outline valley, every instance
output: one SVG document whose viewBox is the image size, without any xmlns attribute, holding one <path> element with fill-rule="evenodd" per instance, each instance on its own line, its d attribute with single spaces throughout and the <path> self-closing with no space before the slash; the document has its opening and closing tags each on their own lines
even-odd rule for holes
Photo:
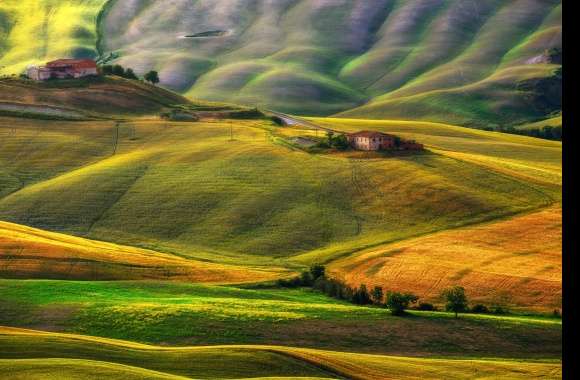
<svg viewBox="0 0 580 380">
<path fill-rule="evenodd" d="M 562 4 L 561 0 L 370 0 L 168 0 L 1 0 L 0 13 L 0 377 L 10 379 L 271 379 L 559 379 L 563 377 L 562 221 L 563 206 L 562 141 Z"/>
</svg>

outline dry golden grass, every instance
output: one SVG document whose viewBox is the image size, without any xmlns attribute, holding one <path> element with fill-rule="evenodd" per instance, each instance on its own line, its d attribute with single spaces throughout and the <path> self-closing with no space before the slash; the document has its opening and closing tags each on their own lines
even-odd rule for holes
<svg viewBox="0 0 580 380">
<path fill-rule="evenodd" d="M 12 223 L 0 222 L 0 276 L 18 278 L 50 278 L 65 279 L 128 280 L 160 279 L 209 283 L 236 283 L 269 280 L 281 276 L 284 272 L 276 268 L 269 270 L 260 270 L 247 267 L 209 263 L 188 259 L 173 255 L 139 248 L 91 240 L 58 233 L 49 232 Z"/>
<path fill-rule="evenodd" d="M 442 232 L 366 250 L 332 263 L 331 270 L 335 275 L 356 286 L 364 282 L 369 286 L 380 285 L 389 290 L 413 292 L 426 301 L 435 301 L 443 288 L 453 285 L 463 285 L 472 302 L 492 303 L 502 299 L 512 306 L 547 311 L 561 307 L 562 277 L 561 255 L 562 247 L 561 207 L 556 206 L 536 212 L 501 221 Z"/>
</svg>

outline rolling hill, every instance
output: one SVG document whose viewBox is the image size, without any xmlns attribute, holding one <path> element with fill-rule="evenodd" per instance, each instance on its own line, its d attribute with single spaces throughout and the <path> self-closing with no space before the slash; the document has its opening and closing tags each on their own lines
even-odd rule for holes
<svg viewBox="0 0 580 380">
<path fill-rule="evenodd" d="M 237 346 L 183 347 L 175 348 L 143 345 L 130 342 L 86 336 L 7 328 L 0 328 L 0 339 L 2 343 L 0 369 L 22 376 L 39 375 L 44 377 L 65 372 L 78 378 L 89 371 L 96 371 L 91 374 L 140 377 L 145 375 L 161 379 L 182 379 L 191 377 L 208 379 L 227 378 L 234 379 L 263 377 L 284 379 L 321 378 L 383 379 L 387 378 L 408 379 L 439 379 L 443 374 L 449 379 L 493 378 L 498 376 L 516 379 L 537 376 L 549 379 L 561 377 L 561 365 L 554 362 L 540 362 L 484 360 L 429 359 L 347 353 L 277 346 Z M 46 359 L 47 350 L 57 354 L 61 359 Z"/>
<path fill-rule="evenodd" d="M 235 121 L 233 128 L 234 141 L 230 141 L 230 121 L 190 123 L 173 123 L 156 120 L 133 120 L 122 123 L 96 122 L 89 128 L 79 128 L 83 123 L 31 121 L 16 133 L 10 133 L 15 123 L 9 119 L 1 124 L 5 136 L 1 153 L 4 183 L 12 184 L 0 201 L 0 218 L 18 224 L 170 252 L 211 261 L 237 263 L 259 262 L 263 265 L 295 255 L 321 251 L 331 257 L 366 246 L 510 215 L 552 204 L 558 197 L 558 162 L 560 144 L 521 137 L 481 132 L 479 144 L 470 139 L 447 155 L 433 152 L 413 156 L 379 160 L 354 160 L 295 151 L 272 140 L 273 124 L 259 120 Z M 491 143 L 498 138 L 506 144 L 505 151 L 517 166 L 527 159 L 531 172 L 543 170 L 553 183 L 538 184 L 489 170 L 484 166 L 456 158 L 453 154 L 473 155 L 482 160 L 492 161 L 497 158 L 479 153 L 491 144 L 502 154 L 501 144 Z M 32 148 L 35 154 L 22 154 Z M 426 135 L 422 140 L 430 144 Z"/>
<path fill-rule="evenodd" d="M 109 243 L 90 240 L 36 229 L 0 221 L 0 278 L 49 278 L 71 280 L 173 280 L 202 283 L 235 283 L 263 281 L 283 276 L 285 272 L 274 269 L 269 271 L 255 270 L 249 267 L 239 267 L 215 264 L 186 259 L 177 256 Z"/>
<path fill-rule="evenodd" d="M 305 115 L 323 115 L 338 114 L 343 117 L 437 121 L 467 126 L 484 127 L 543 120 L 561 109 L 561 82 L 553 77 L 561 62 L 548 51 L 561 47 L 562 7 L 559 0 L 476 1 L 472 0 L 381 0 L 365 3 L 349 0 L 284 0 L 276 1 L 256 0 L 172 1 L 171 7 L 146 0 L 124 1 L 22 1 L 6 0 L 0 9 L 0 66 L 4 73 L 18 73 L 26 64 L 64 56 L 95 56 L 136 69 L 141 74 L 152 69 L 159 70 L 162 85 L 194 98 L 254 105 Z"/>
<path fill-rule="evenodd" d="M 84 281 L 0 279 L 0 324 L 24 328 L 77 333 L 153 344 L 186 345 L 249 344 L 271 344 L 372 354 L 436 356 L 474 358 L 487 357 L 529 359 L 553 359 L 561 356 L 562 320 L 548 316 L 463 314 L 456 320 L 451 313 L 414 311 L 407 318 L 393 317 L 387 308 L 363 307 L 329 297 L 319 292 L 304 288 L 290 289 L 228 285 L 200 284 L 171 281 Z"/>
<path fill-rule="evenodd" d="M 10 115 L 20 117 L 31 117 L 60 120 L 65 119 L 78 120 L 100 118 L 120 118 L 127 116 L 151 115 L 171 106 L 193 104 L 191 101 L 173 92 L 138 81 L 124 79 L 119 77 L 108 77 L 89 78 L 74 80 L 65 80 L 42 83 L 31 81 L 26 81 L 9 78 L 0 79 L 0 115 Z"/>
<path fill-rule="evenodd" d="M 19 269 L 31 277 L 62 278 L 66 262 L 79 255 L 98 262 L 87 264 L 87 274 L 77 278 L 95 279 L 89 270 L 104 271 L 101 279 L 118 277 L 125 252 L 159 252 L 149 277 L 158 278 L 165 259 L 191 268 L 206 268 L 195 274 L 171 273 L 172 279 L 213 281 L 212 268 L 226 268 L 232 282 L 255 277 L 256 281 L 288 275 L 277 267 L 293 270 L 315 263 L 327 263 L 353 285 L 379 282 L 396 288 L 407 286 L 430 300 L 445 283 L 462 283 L 475 298 L 487 303 L 492 297 L 483 297 L 481 280 L 491 289 L 504 290 L 513 296 L 513 306 L 542 311 L 557 309 L 561 285 L 560 258 L 561 143 L 436 123 L 318 118 L 312 120 L 319 125 L 341 131 L 368 129 L 380 130 L 424 142 L 428 149 L 421 154 L 393 156 L 353 156 L 323 153 L 311 154 L 287 143 L 289 136 L 310 136 L 319 132 L 298 127 L 279 128 L 267 120 L 209 120 L 193 123 L 164 121 L 150 116 L 117 121 L 105 120 L 86 121 L 25 119 L 0 117 L 1 146 L 0 155 L 0 220 L 65 234 L 140 248 L 120 247 L 119 261 L 114 263 L 90 250 L 62 251 L 57 241 L 46 246 L 45 260 L 58 248 L 57 260 L 32 271 Z M 381 253 L 424 244 L 432 254 L 426 256 L 410 248 L 408 255 L 395 255 L 394 260 L 405 269 L 419 255 L 425 259 L 413 270 L 417 273 L 448 256 L 452 260 L 432 278 L 394 285 L 398 270 L 386 271 L 379 268 L 389 262 Z M 478 242 L 483 236 L 497 236 L 509 227 L 514 234 L 550 228 L 549 240 L 520 239 L 516 252 L 509 241 L 488 247 Z M 454 241 L 463 234 L 472 238 L 464 243 L 466 257 L 454 257 L 454 251 L 446 249 L 439 239 Z M 533 258 L 537 265 L 513 273 L 499 270 L 495 259 L 523 265 Z M 469 269 L 468 250 L 472 250 L 488 266 Z M 34 237 L 19 237 L 30 252 L 38 252 Z M 97 244 L 88 240 L 75 240 L 79 246 Z M 127 272 L 127 278 L 140 278 L 141 274 Z M 365 259 L 374 261 L 372 274 Z M 381 257 L 378 261 L 367 257 L 369 253 Z"/>
</svg>

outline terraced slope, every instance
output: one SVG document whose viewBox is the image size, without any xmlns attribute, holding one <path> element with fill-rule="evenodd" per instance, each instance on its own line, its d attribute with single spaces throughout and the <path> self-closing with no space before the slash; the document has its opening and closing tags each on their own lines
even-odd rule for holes
<svg viewBox="0 0 580 380">
<path fill-rule="evenodd" d="M 284 274 L 280 270 L 260 271 L 247 267 L 238 267 L 200 262 L 172 255 L 109 243 L 100 242 L 36 229 L 4 222 L 0 222 L 0 277 L 9 278 L 51 278 L 73 280 L 174 280 L 203 283 L 231 283 L 252 282 L 272 279 Z"/>
<path fill-rule="evenodd" d="M 273 126 L 261 121 L 230 121 L 191 123 L 169 123 L 156 120 L 136 120 L 116 125 L 112 122 L 96 122 L 85 128 L 83 123 L 49 123 L 32 121 L 14 132 L 14 121 L 7 119 L 1 123 L 4 147 L 0 152 L 3 171 L 1 181 L 9 185 L 0 201 L 0 218 L 7 221 L 55 231 L 169 252 L 224 263 L 272 265 L 272 261 L 302 254 L 301 262 L 323 261 L 367 246 L 496 218 L 548 205 L 559 197 L 558 156 L 561 144 L 479 131 L 479 140 L 467 139 L 448 154 L 433 152 L 407 157 L 361 160 L 311 154 L 291 149 L 272 140 Z M 527 164 L 532 173 L 544 170 L 550 183 L 536 183 L 489 170 L 478 162 L 499 160 L 493 154 L 510 157 L 516 166 Z M 457 159 L 454 154 L 473 156 L 475 161 Z M 471 130 L 445 126 L 460 135 Z M 449 140 L 433 129 L 433 139 Z M 232 122 L 234 141 L 229 141 Z M 481 154 L 487 149 L 492 156 Z"/>
<path fill-rule="evenodd" d="M 329 378 L 344 377 L 358 379 L 383 379 L 387 378 L 410 379 L 420 378 L 429 379 L 445 378 L 456 379 L 490 378 L 500 376 L 516 379 L 537 376 L 549 379 L 562 377 L 560 363 L 492 360 L 458 360 L 413 358 L 345 353 L 277 346 L 234 346 L 188 347 L 175 348 L 152 346 L 123 341 L 68 334 L 47 333 L 39 331 L 0 328 L 1 351 L 0 369 L 11 369 L 22 376 L 37 371 L 39 367 L 50 372 L 43 375 L 58 374 L 64 364 L 75 364 L 76 377 L 88 370 L 96 370 L 101 373 L 136 374 L 151 374 L 156 378 L 175 379 L 175 375 L 207 379 L 220 378 L 240 378 L 266 376 L 287 377 Z M 64 359 L 57 360 L 45 359 L 47 350 Z M 153 374 L 149 370 L 165 372 Z"/>
<path fill-rule="evenodd" d="M 371 2 L 314 0 L 174 0 L 169 8 L 165 3 L 146 0 L 122 1 L 70 1 L 44 0 L 31 12 L 26 11 L 38 1 L 4 1 L 0 9 L 0 36 L 7 36 L 0 48 L 0 68 L 7 72 L 19 71 L 27 62 L 42 60 L 59 55 L 91 55 L 97 47 L 103 57 L 119 57 L 114 61 L 135 68 L 139 74 L 155 68 L 159 71 L 163 85 L 195 98 L 265 106 L 274 109 L 301 114 L 394 119 L 419 119 L 477 126 L 520 123 L 542 119 L 558 108 L 558 88 L 551 92 L 549 107 L 528 84 L 550 76 L 560 66 L 545 54 L 548 49 L 561 46 L 561 0 L 520 0 L 507 2 L 498 0 L 376 0 Z M 95 23 L 101 9 L 98 28 Z"/>
</svg>

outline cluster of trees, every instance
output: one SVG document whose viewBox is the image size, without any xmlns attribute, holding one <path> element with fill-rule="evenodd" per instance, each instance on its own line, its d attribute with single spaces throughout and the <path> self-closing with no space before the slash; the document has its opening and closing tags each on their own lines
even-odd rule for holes
<svg viewBox="0 0 580 380">
<path fill-rule="evenodd" d="M 299 276 L 289 279 L 279 279 L 277 285 L 281 287 L 310 287 L 334 298 L 350 302 L 357 305 L 372 305 L 388 308 L 393 315 L 404 315 L 406 310 L 412 307 L 418 310 L 433 311 L 437 310 L 434 305 L 427 303 L 418 303 L 419 297 L 411 293 L 406 293 L 390 291 L 386 291 L 380 286 L 376 286 L 369 291 L 364 283 L 357 288 L 352 288 L 340 280 L 327 277 L 325 267 L 318 264 L 310 267 L 309 271 L 303 271 Z M 441 296 L 445 303 L 445 309 L 455 313 L 456 318 L 460 313 L 469 311 L 468 300 L 463 287 L 456 286 L 443 290 Z M 475 312 L 490 312 L 484 305 L 477 305 L 470 311 Z"/>
<path fill-rule="evenodd" d="M 507 127 L 500 127 L 494 128 L 490 127 L 488 128 L 484 128 L 485 130 L 496 131 L 513 134 L 522 135 L 552 140 L 562 141 L 562 126 L 545 126 L 541 128 L 521 129 L 517 129 L 512 126 Z"/>
<path fill-rule="evenodd" d="M 331 131 L 327 131 L 326 137 L 326 141 L 321 141 L 317 146 L 321 148 L 334 148 L 340 150 L 347 150 L 350 146 L 347 137 L 343 134 L 339 134 L 335 136 L 335 133 Z"/>
<path fill-rule="evenodd" d="M 139 78 L 135 73 L 133 69 L 129 68 L 125 68 L 118 64 L 114 65 L 104 65 L 100 67 L 102 74 L 106 76 L 109 75 L 113 75 L 133 80 L 138 80 Z M 160 82 L 159 76 L 157 71 L 152 70 L 145 74 L 144 79 L 149 82 L 155 85 Z"/>
</svg>

